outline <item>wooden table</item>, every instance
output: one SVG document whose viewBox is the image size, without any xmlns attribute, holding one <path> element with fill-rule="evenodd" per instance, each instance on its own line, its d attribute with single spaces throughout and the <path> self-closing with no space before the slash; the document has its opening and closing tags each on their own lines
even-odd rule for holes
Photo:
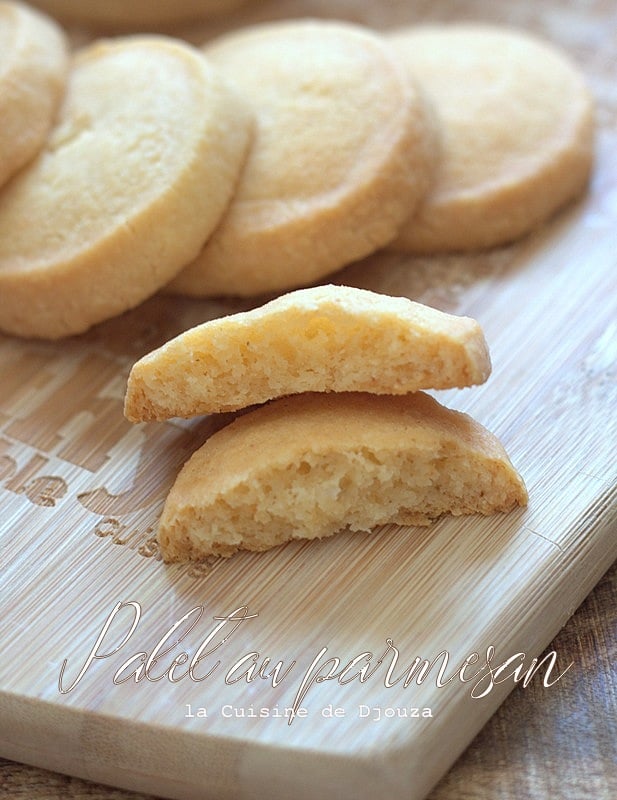
<svg viewBox="0 0 617 800">
<path fill-rule="evenodd" d="M 574 666 L 562 680 L 548 689 L 536 683 L 514 691 L 454 766 L 429 795 L 428 800 L 546 800 L 612 800 L 617 794 L 617 566 L 614 565 L 548 648 L 556 651 L 565 662 L 574 661 Z M 153 796 L 131 793 L 0 759 L 0 797 L 28 800 L 148 800 Z"/>
</svg>

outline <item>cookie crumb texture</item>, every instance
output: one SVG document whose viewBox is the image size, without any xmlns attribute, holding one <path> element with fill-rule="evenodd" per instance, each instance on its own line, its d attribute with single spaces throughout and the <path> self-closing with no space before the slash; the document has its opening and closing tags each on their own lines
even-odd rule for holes
<svg viewBox="0 0 617 800">
<path fill-rule="evenodd" d="M 240 409 L 278 397 L 310 391 L 363 391 L 380 394 L 402 394 L 424 389 L 443 389 L 483 383 L 489 376 L 491 367 L 487 345 L 480 325 L 471 318 L 451 315 L 402 297 L 392 297 L 350 287 L 330 285 L 295 291 L 280 297 L 259 308 L 205 323 L 184 333 L 142 358 L 131 369 L 125 401 L 125 414 L 131 422 L 150 421 Z"/>
<path fill-rule="evenodd" d="M 398 398 L 363 394 L 308 394 L 277 400 L 243 416 L 213 436 L 186 462 L 168 496 L 157 534 L 164 559 L 169 562 L 201 559 L 209 555 L 228 556 L 239 550 L 262 551 L 291 540 L 329 537 L 345 527 L 353 531 L 368 531 L 382 524 L 427 525 L 444 514 L 458 515 L 503 513 L 527 504 L 526 488 L 497 439 L 467 415 L 446 409 L 429 396 L 421 393 Z"/>
<path fill-rule="evenodd" d="M 98 42 L 79 53 L 74 61 L 60 115 L 41 153 L 0 192 L 0 329 L 19 335 L 52 339 L 83 332 L 92 325 L 134 307 L 168 282 L 199 250 L 220 219 L 230 199 L 247 149 L 252 127 L 252 113 L 195 49 L 170 38 L 143 36 Z"/>
</svg>

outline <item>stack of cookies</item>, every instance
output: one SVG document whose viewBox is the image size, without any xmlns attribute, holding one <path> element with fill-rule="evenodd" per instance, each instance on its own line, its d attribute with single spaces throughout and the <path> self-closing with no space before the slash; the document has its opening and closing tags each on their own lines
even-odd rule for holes
<svg viewBox="0 0 617 800">
<path fill-rule="evenodd" d="M 469 416 L 445 408 L 421 390 L 460 387 L 483 383 L 491 373 L 488 349 L 480 326 L 472 319 L 450 315 L 411 301 L 338 285 L 293 291 L 255 310 L 208 322 L 184 333 L 138 361 L 130 372 L 124 412 L 133 423 L 243 409 L 261 403 L 209 438 L 183 467 L 166 501 L 158 532 L 161 551 L 167 562 L 230 555 L 240 549 L 261 551 L 294 539 L 329 537 L 343 528 L 364 532 L 387 523 L 426 525 L 442 515 L 506 512 L 527 503 L 526 488 L 497 439 Z"/>
<path fill-rule="evenodd" d="M 128 310 L 161 289 L 197 297 L 273 294 L 308 285 L 383 247 L 426 253 L 494 246 L 526 233 L 583 190 L 592 160 L 592 106 L 583 79 L 563 55 L 523 34 L 482 26 L 415 28 L 382 35 L 349 23 L 312 20 L 273 23 L 234 32 L 207 44 L 203 50 L 164 36 L 126 36 L 94 43 L 69 59 L 64 35 L 58 24 L 18 2 L 0 3 L 0 329 L 18 335 L 53 339 L 83 332 L 96 323 Z M 125 13 L 128 8 L 143 14 L 144 4 L 50 2 L 46 5 L 68 13 Z M 191 3 L 146 5 L 161 14 L 194 13 Z"/>
</svg>

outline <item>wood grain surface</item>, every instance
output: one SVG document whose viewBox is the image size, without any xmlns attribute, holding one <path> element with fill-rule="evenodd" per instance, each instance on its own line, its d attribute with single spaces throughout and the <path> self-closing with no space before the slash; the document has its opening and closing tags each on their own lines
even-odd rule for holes
<svg viewBox="0 0 617 800">
<path fill-rule="evenodd" d="M 542 800 L 557 797 L 567 800 L 610 800 L 617 795 L 617 670 L 617 568 L 617 564 L 609 571 L 548 648 L 574 660 L 575 669 L 549 690 L 535 684 L 515 690 L 491 719 L 453 767 L 429 795 L 427 800 Z M 0 797 L 28 800 L 149 800 L 153 797 L 104 786 L 0 759 Z"/>
<path fill-rule="evenodd" d="M 229 561 L 169 568 L 161 564 L 154 533 L 167 489 L 184 460 L 227 417 L 130 427 L 121 414 L 126 375 L 134 359 L 189 325 L 249 305 L 188 301 L 162 296 L 77 338 L 56 345 L 0 338 L 0 556 L 1 582 L 0 753 L 0 791 L 6 797 L 143 797 L 14 763 L 18 760 L 102 782 L 172 797 L 253 798 L 369 797 L 379 789 L 406 800 L 458 798 L 610 798 L 615 796 L 616 569 L 599 579 L 617 556 L 615 486 L 617 308 L 616 303 L 617 142 L 616 17 L 612 3 L 595 0 L 547 3 L 470 1 L 369 3 L 285 0 L 251 4 L 240 14 L 181 33 L 192 41 L 257 20 L 312 15 L 351 19 L 381 29 L 415 21 L 469 19 L 508 23 L 541 34 L 569 51 L 582 67 L 596 98 L 598 130 L 595 176 L 588 195 L 524 241 L 482 254 L 412 259 L 380 252 L 335 276 L 342 283 L 411 297 L 445 310 L 477 317 L 485 329 L 495 369 L 487 385 L 472 390 L 439 393 L 442 402 L 469 412 L 501 438 L 529 487 L 530 508 L 504 517 L 441 521 L 427 531 L 389 528 L 374 535 L 342 534 L 330 542 L 295 543 L 267 554 L 243 554 Z M 204 607 L 203 622 L 243 606 L 255 614 L 225 645 L 222 670 L 252 649 L 287 664 L 297 658 L 299 675 L 322 646 L 341 658 L 381 651 L 388 636 L 400 646 L 402 663 L 446 650 L 457 667 L 470 652 L 495 645 L 502 658 L 523 652 L 529 661 L 549 645 L 565 675 L 548 688 L 537 677 L 503 703 L 515 681 L 502 682 L 482 701 L 469 697 L 469 686 L 412 685 L 410 693 L 376 682 L 325 682 L 311 686 L 309 720 L 224 719 L 222 705 L 275 708 L 294 697 L 287 684 L 210 681 L 203 684 L 112 683 L 112 674 L 125 657 L 149 648 L 189 608 Z M 76 674 L 115 602 L 139 603 L 143 613 L 137 634 L 122 657 L 101 659 L 70 693 L 59 693 L 59 669 L 66 658 L 65 689 Z M 332 718 L 316 713 L 330 705 L 353 711 L 362 703 L 381 711 L 391 706 L 431 708 L 433 716 L 427 720 Z M 187 704 L 209 706 L 208 724 L 183 716 Z M 559 636 L 553 638 L 599 580 L 597 588 Z M 480 729 L 484 728 L 454 767 L 435 785 Z M 90 31 L 73 31 L 75 43 L 92 38 Z"/>
</svg>

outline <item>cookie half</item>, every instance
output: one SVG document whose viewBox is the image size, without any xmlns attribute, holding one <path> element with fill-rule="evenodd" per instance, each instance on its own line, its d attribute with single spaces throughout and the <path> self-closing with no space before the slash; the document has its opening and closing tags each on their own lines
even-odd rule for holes
<svg viewBox="0 0 617 800">
<path fill-rule="evenodd" d="M 248 296 L 305 286 L 388 243 L 428 188 L 436 154 L 436 135 L 431 115 L 422 96 L 409 81 L 398 61 L 393 59 L 381 38 L 365 29 L 345 23 L 303 20 L 252 27 L 220 38 L 205 48 L 206 57 L 229 77 L 252 104 L 257 118 L 256 137 L 230 209 L 199 257 L 171 283 L 171 291 L 197 296 L 236 295 Z"/>
<path fill-rule="evenodd" d="M 429 388 L 443 389 L 483 383 L 490 374 L 489 351 L 480 325 L 473 319 L 451 315 L 401 297 L 391 297 L 356 288 L 337 286 L 325 286 L 291 292 L 257 309 L 210 321 L 183 333 L 138 361 L 130 371 L 125 402 L 125 415 L 133 422 L 158 420 L 239 409 L 277 397 L 309 391 L 328 392 L 358 391 L 382 394 L 401 394 Z"/>
<path fill-rule="evenodd" d="M 406 66 L 410 79 L 417 80 L 432 102 L 442 130 L 442 154 L 433 185 L 417 212 L 410 214 L 393 246 L 398 249 L 421 253 L 471 250 L 506 243 L 530 231 L 583 191 L 588 181 L 593 157 L 593 117 L 591 96 L 578 69 L 558 50 L 523 33 L 489 26 L 456 25 L 439 27 L 414 27 L 390 34 L 388 42 Z"/>
<path fill-rule="evenodd" d="M 159 289 L 196 255 L 228 205 L 248 144 L 253 119 L 246 106 L 194 48 L 163 37 L 129 37 L 95 44 L 80 53 L 74 62 L 63 107 L 43 152 L 0 193 L 0 329 L 23 336 L 56 338 L 84 331 L 92 325 L 131 308 Z"/>
<path fill-rule="evenodd" d="M 497 439 L 469 416 L 447 409 L 428 396 L 421 393 L 403 397 L 356 394 L 306 394 L 278 400 L 245 415 L 211 437 L 185 464 L 168 496 L 157 533 L 165 561 L 185 561 L 213 555 L 228 556 L 240 549 L 261 551 L 294 539 L 310 539 L 330 536 L 345 527 L 363 532 L 387 523 L 425 525 L 444 514 L 458 515 L 504 513 L 527 503 L 526 488 Z"/>
<path fill-rule="evenodd" d="M 0 1 L 0 186 L 37 154 L 43 145 L 50 129 L 64 90 L 69 60 L 66 39 L 61 29 L 50 19 L 20 3 Z"/>
</svg>

